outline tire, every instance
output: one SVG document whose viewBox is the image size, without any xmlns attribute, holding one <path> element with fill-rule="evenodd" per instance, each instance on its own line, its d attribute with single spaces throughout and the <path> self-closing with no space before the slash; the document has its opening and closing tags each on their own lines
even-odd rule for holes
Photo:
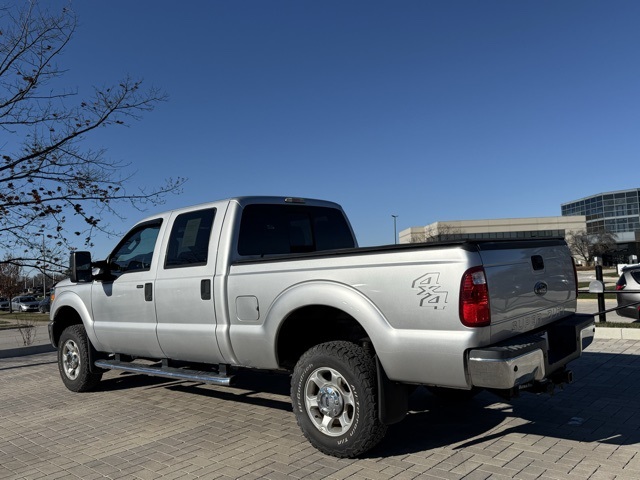
<svg viewBox="0 0 640 480">
<path fill-rule="evenodd" d="M 89 351 L 90 345 L 83 325 L 71 325 L 64 330 L 60 338 L 58 349 L 58 364 L 61 377 L 63 382 L 68 389 L 75 392 L 83 392 L 91 390 L 98 384 L 102 377 L 102 373 L 91 373 L 89 367 Z"/>
<path fill-rule="evenodd" d="M 341 458 L 353 458 L 371 449 L 384 437 L 387 427 L 378 420 L 377 389 L 377 374 L 374 360 L 364 349 L 350 342 L 336 341 L 318 345 L 305 352 L 295 366 L 291 384 L 291 397 L 296 420 L 304 435 L 313 446 L 325 454 Z"/>
</svg>

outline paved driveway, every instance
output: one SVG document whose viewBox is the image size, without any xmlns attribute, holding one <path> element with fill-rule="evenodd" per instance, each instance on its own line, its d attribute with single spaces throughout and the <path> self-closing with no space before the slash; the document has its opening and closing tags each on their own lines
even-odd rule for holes
<svg viewBox="0 0 640 480">
<path fill-rule="evenodd" d="M 380 479 L 394 478 L 495 479 L 640 479 L 640 342 L 617 340 L 597 340 L 583 358 L 573 364 L 576 382 L 553 396 L 524 395 L 507 403 L 485 392 L 466 405 L 446 405 L 420 388 L 412 397 L 412 412 L 403 423 L 391 427 L 386 439 L 364 459 L 342 460 L 322 455 L 306 443 L 295 422 L 288 397 L 288 378 L 282 375 L 249 373 L 241 378 L 236 388 L 210 386 L 109 372 L 96 393 L 74 394 L 62 387 L 53 353 L 0 359 L 0 478 L 206 478 L 282 479 L 287 478 Z"/>
</svg>

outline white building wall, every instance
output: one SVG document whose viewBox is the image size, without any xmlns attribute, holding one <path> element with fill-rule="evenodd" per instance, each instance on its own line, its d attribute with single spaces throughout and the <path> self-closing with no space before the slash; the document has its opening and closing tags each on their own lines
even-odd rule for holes
<svg viewBox="0 0 640 480">
<path fill-rule="evenodd" d="M 559 216 L 554 217 L 507 218 L 503 219 L 468 220 L 435 222 L 422 227 L 413 227 L 401 231 L 399 235 L 399 243 L 411 243 L 412 239 L 418 240 L 444 233 L 478 234 L 487 233 L 533 231 L 556 230 L 563 230 L 567 232 L 586 230 L 586 216 Z"/>
</svg>

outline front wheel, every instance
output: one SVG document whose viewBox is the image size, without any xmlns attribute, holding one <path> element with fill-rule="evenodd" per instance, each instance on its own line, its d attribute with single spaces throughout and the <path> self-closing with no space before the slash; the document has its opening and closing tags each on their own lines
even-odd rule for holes
<svg viewBox="0 0 640 480">
<path fill-rule="evenodd" d="M 343 458 L 351 458 L 359 455 L 372 448 L 384 437 L 387 428 L 378 419 L 376 366 L 372 357 L 362 348 L 350 342 L 337 341 L 317 345 L 306 352 L 299 360 L 294 370 L 291 386 L 291 397 L 297 422 L 305 436 L 315 448 L 326 454 Z"/>
<path fill-rule="evenodd" d="M 102 377 L 102 373 L 91 373 L 89 366 L 89 351 L 90 345 L 83 325 L 71 325 L 64 330 L 59 340 L 58 353 L 58 364 L 61 377 L 63 382 L 68 389 L 75 392 L 83 392 L 88 391 L 95 387 Z"/>
</svg>

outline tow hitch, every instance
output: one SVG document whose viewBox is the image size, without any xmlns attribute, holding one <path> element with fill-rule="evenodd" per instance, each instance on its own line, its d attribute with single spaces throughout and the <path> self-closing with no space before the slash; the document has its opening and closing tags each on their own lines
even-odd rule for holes
<svg viewBox="0 0 640 480">
<path fill-rule="evenodd" d="M 507 390 L 490 390 L 494 393 L 506 399 L 510 399 L 518 397 L 524 391 L 536 394 L 546 394 L 553 395 L 555 388 L 558 387 L 563 388 L 564 385 L 573 383 L 573 371 L 562 368 L 543 380 L 530 382 L 523 384 Z"/>
<path fill-rule="evenodd" d="M 562 389 L 564 385 L 573 383 L 573 372 L 570 370 L 562 369 L 562 370 L 555 372 L 546 379 L 539 382 L 535 382 L 529 387 L 521 386 L 519 390 L 522 391 L 527 391 L 538 394 L 541 393 L 552 395 L 557 385 Z"/>
</svg>

